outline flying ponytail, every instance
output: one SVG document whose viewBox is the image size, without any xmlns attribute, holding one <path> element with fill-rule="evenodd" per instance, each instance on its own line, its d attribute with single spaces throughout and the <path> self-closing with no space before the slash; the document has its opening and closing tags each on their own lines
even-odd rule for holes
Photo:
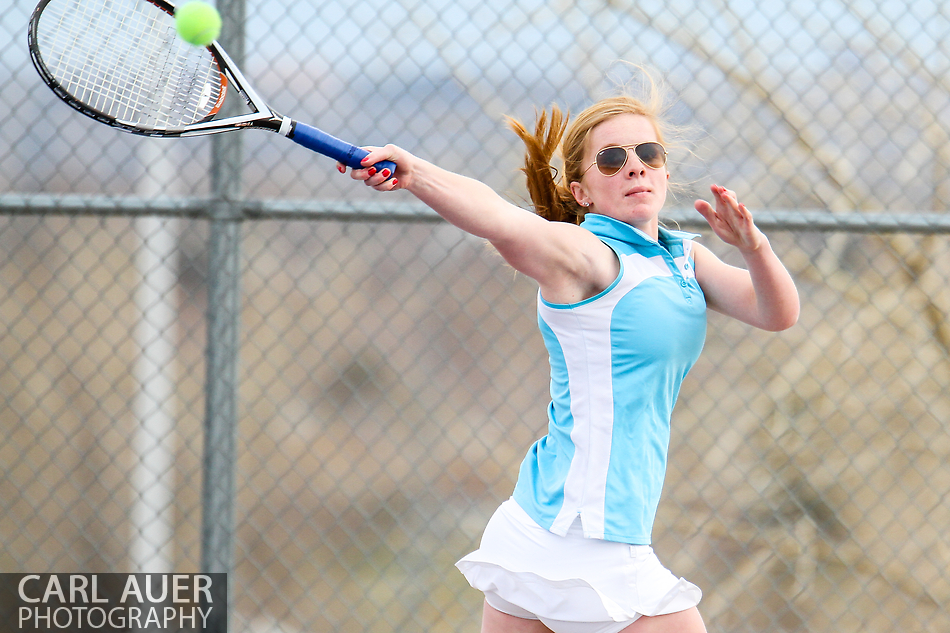
<svg viewBox="0 0 950 633">
<path fill-rule="evenodd" d="M 544 110 L 538 115 L 533 133 L 529 132 L 521 122 L 511 117 L 507 117 L 508 124 L 526 145 L 525 165 L 521 170 L 526 176 L 528 192 L 537 214 L 549 220 L 579 224 L 584 214 L 565 183 L 556 181 L 557 171 L 551 164 L 552 159 L 558 150 L 568 122 L 568 117 L 556 106 L 552 106 L 550 114 Z"/>
</svg>

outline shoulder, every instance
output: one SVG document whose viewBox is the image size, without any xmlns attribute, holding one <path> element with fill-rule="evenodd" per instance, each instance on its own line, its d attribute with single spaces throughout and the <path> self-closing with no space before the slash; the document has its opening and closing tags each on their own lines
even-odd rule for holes
<svg viewBox="0 0 950 633">
<path fill-rule="evenodd" d="M 738 269 L 729 265 L 724 262 L 714 253 L 707 247 L 697 242 L 693 242 L 692 250 L 695 271 L 697 280 L 704 289 L 707 290 L 720 279 L 726 275 L 730 274 Z"/>
<path fill-rule="evenodd" d="M 724 271 L 727 270 L 745 270 L 729 264 L 724 261 L 714 252 L 704 245 L 698 242 L 693 242 L 692 251 L 694 255 L 697 268 L 701 265 L 707 266 L 707 272 L 714 272 L 718 270 Z"/>
<path fill-rule="evenodd" d="M 701 262 L 722 262 L 711 250 L 701 243 L 693 241 L 691 244 L 691 252 L 698 267 Z"/>
</svg>

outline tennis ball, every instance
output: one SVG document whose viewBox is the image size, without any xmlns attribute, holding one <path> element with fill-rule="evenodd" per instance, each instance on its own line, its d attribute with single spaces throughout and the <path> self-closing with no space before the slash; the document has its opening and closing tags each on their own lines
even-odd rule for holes
<svg viewBox="0 0 950 633">
<path fill-rule="evenodd" d="M 174 15 L 178 32 L 185 41 L 196 46 L 207 46 L 219 36 L 222 24 L 221 16 L 213 5 L 200 1 L 192 1 L 176 8 Z"/>
</svg>

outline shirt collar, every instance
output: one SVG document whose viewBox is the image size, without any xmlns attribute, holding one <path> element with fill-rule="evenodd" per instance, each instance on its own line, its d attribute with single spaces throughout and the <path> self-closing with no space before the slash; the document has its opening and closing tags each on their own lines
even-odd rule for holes
<svg viewBox="0 0 950 633">
<path fill-rule="evenodd" d="M 608 216 L 592 213 L 587 213 L 581 225 L 599 237 L 605 237 L 633 244 L 650 245 L 657 245 L 658 242 L 642 231 L 626 223 Z M 662 226 L 658 227 L 659 242 L 667 245 L 693 239 L 700 236 L 699 234 L 667 229 Z"/>
</svg>

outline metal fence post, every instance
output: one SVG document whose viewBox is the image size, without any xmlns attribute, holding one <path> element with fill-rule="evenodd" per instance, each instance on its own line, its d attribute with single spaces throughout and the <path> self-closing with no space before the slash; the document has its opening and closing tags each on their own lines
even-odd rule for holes
<svg viewBox="0 0 950 633">
<path fill-rule="evenodd" d="M 238 375 L 241 287 L 240 255 L 242 210 L 241 201 L 242 134 L 216 134 L 212 139 L 211 175 L 213 199 L 211 209 L 208 268 L 208 310 L 206 366 L 206 407 L 204 437 L 201 548 L 201 569 L 207 573 L 230 573 L 234 566 L 234 521 Z M 239 65 L 244 59 L 244 0 L 219 0 L 217 5 L 223 17 L 222 44 Z M 214 633 L 225 633 L 229 630 L 230 608 L 212 610 L 208 630 Z M 234 591 L 229 581 L 229 604 Z M 231 102 L 224 105 L 226 110 L 238 104 Z"/>
</svg>

